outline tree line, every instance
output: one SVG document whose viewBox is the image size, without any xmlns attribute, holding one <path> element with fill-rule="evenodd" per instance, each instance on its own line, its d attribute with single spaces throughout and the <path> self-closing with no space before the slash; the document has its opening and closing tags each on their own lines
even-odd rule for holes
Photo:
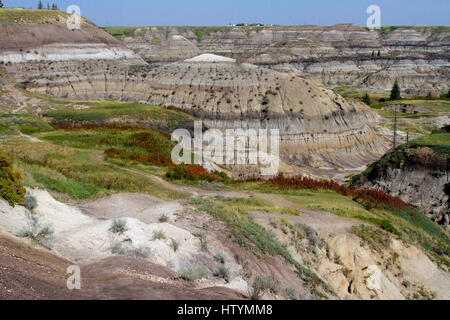
<svg viewBox="0 0 450 320">
<path fill-rule="evenodd" d="M 58 5 L 54 3 L 51 6 L 51 8 L 49 3 L 47 3 L 47 10 L 59 10 Z M 40 2 L 39 0 L 38 9 L 42 10 L 43 8 L 44 10 L 44 6 L 41 0 Z"/>
</svg>

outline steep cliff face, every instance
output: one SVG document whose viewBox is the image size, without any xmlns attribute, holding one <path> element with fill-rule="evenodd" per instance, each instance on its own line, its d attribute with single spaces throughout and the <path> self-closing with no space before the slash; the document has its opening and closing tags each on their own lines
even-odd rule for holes
<svg viewBox="0 0 450 320">
<path fill-rule="evenodd" d="M 354 179 L 354 183 L 367 187 L 383 190 L 395 196 L 399 196 L 407 202 L 419 207 L 431 218 L 449 231 L 450 227 L 450 213 L 449 209 L 450 197 L 450 182 L 449 178 L 450 160 L 449 146 L 450 142 L 450 133 L 441 133 L 423 137 L 413 141 L 399 148 L 394 152 L 388 154 L 370 166 L 367 171 Z"/>
<path fill-rule="evenodd" d="M 137 52 L 148 62 L 172 62 L 197 55 L 199 51 L 224 55 L 255 64 L 268 65 L 281 70 L 296 69 L 308 74 L 315 79 L 329 86 L 352 85 L 362 88 L 380 91 L 390 89 L 395 79 L 399 80 L 400 84 L 412 94 L 427 92 L 433 90 L 444 92 L 448 91 L 449 65 L 450 29 L 446 27 L 386 27 L 376 31 L 369 31 L 365 28 L 349 24 L 330 27 L 311 26 L 261 27 L 148 27 L 134 28 L 125 33 L 118 32 L 117 29 L 105 29 L 124 41 L 127 46 Z"/>
<path fill-rule="evenodd" d="M 388 142 L 386 138 L 376 133 L 374 129 L 378 116 L 362 103 L 355 101 L 347 101 L 330 90 L 317 86 L 313 81 L 304 79 L 298 72 L 279 72 L 249 64 L 241 64 L 218 57 L 213 61 L 201 57 L 195 60 L 157 66 L 139 65 L 130 66 L 106 61 L 85 62 L 80 66 L 78 62 L 40 63 L 31 63 L 20 65 L 9 66 L 8 70 L 12 73 L 17 74 L 28 90 L 58 97 L 77 99 L 105 99 L 131 101 L 140 101 L 144 103 L 165 106 L 173 106 L 184 110 L 201 119 L 210 127 L 219 129 L 250 128 L 280 129 L 282 140 L 281 150 L 285 160 L 290 164 L 329 168 L 358 168 L 380 157 L 388 149 Z"/>
</svg>

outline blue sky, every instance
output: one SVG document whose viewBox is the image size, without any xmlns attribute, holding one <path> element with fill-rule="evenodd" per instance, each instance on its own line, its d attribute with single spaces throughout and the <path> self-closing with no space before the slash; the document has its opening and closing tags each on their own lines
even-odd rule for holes
<svg viewBox="0 0 450 320">
<path fill-rule="evenodd" d="M 307 24 L 326 25 L 333 25 L 339 23 L 352 23 L 365 26 L 367 18 L 366 9 L 369 5 L 375 4 L 381 7 L 381 18 L 382 25 L 450 25 L 450 0 L 444 0 L 126 0 L 43 0 L 44 4 L 56 2 L 60 9 L 65 9 L 70 5 L 75 4 L 81 8 L 82 14 L 100 26 L 189 25 L 224 25 L 241 22 L 289 25 Z M 2 0 L 6 7 L 17 7 L 36 8 L 39 0 Z"/>
</svg>

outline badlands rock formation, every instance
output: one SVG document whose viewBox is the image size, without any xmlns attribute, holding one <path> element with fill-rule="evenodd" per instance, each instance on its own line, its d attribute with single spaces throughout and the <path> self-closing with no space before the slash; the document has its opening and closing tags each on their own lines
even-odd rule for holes
<svg viewBox="0 0 450 320">
<path fill-rule="evenodd" d="M 135 65 L 130 67 L 123 63 L 115 61 L 86 61 L 81 64 L 77 61 L 53 63 L 28 63 L 19 65 L 15 64 L 7 67 L 9 72 L 17 75 L 18 81 L 23 81 L 28 90 L 58 97 L 77 99 L 104 99 L 134 101 L 165 106 L 172 106 L 182 109 L 203 120 L 209 127 L 218 129 L 251 128 L 279 129 L 282 136 L 281 148 L 284 160 L 291 164 L 302 165 L 331 169 L 358 168 L 380 157 L 388 149 L 388 141 L 374 131 L 374 125 L 378 119 L 376 114 L 363 104 L 356 101 L 347 101 L 330 90 L 318 86 L 313 81 L 304 79 L 298 72 L 279 72 L 249 64 L 240 64 L 231 59 L 210 55 L 203 55 L 190 60 L 176 63 L 159 65 Z"/>
<path fill-rule="evenodd" d="M 80 29 L 69 30 L 66 21 L 70 17 L 67 13 L 59 11 L 41 13 L 37 10 L 2 9 L 0 20 L 2 24 L 0 31 L 0 60 L 4 63 L 21 63 L 31 61 L 66 61 L 100 59 L 107 60 L 124 58 L 139 61 L 139 57 L 119 41 L 100 29 L 84 18 L 80 20 Z"/>
<path fill-rule="evenodd" d="M 376 31 L 370 31 L 365 28 L 350 24 L 342 24 L 330 27 L 310 26 L 256 27 L 140 27 L 125 35 L 112 33 L 125 42 L 127 46 L 137 52 L 148 62 L 172 62 L 192 57 L 205 52 L 228 56 L 239 60 L 286 70 L 298 70 L 329 86 L 349 85 L 379 91 L 390 89 L 397 78 L 403 88 L 413 94 L 428 94 L 428 92 L 447 92 L 449 85 L 449 42 L 450 29 L 446 27 L 385 27 Z"/>
<path fill-rule="evenodd" d="M 283 72 L 247 63 L 240 63 L 247 50 L 259 50 L 251 45 L 254 41 L 248 41 L 236 56 L 238 60 L 211 54 L 197 55 L 200 50 L 194 45 L 188 45 L 193 35 L 168 34 L 168 42 L 160 43 L 162 49 L 166 43 L 170 50 L 163 55 L 175 60 L 186 54 L 188 59 L 168 64 L 148 64 L 117 40 L 88 21 L 83 19 L 80 30 L 68 30 L 66 23 L 68 16 L 64 13 L 45 13 L 44 18 L 36 14 L 40 13 L 37 9 L 18 16 L 17 21 L 7 22 L 0 32 L 3 45 L 0 51 L 0 59 L 14 82 L 22 82 L 22 87 L 34 92 L 48 94 L 59 98 L 135 101 L 156 105 L 177 107 L 203 120 L 209 127 L 218 129 L 249 128 L 279 129 L 282 136 L 281 151 L 283 160 L 289 164 L 310 166 L 318 170 L 328 170 L 327 177 L 334 177 L 339 169 L 350 169 L 339 173 L 341 177 L 361 170 L 363 166 L 379 158 L 388 148 L 388 140 L 374 129 L 378 117 L 368 107 L 358 101 L 345 101 L 342 97 L 306 78 L 294 68 Z M 269 36 L 267 30 L 252 30 L 247 37 L 259 37 L 257 43 L 266 43 L 266 39 L 279 36 Z M 150 37 L 153 29 L 149 29 L 146 34 Z M 333 39 L 334 31 L 327 34 Z M 206 34 L 203 40 L 207 43 Z"/>
</svg>

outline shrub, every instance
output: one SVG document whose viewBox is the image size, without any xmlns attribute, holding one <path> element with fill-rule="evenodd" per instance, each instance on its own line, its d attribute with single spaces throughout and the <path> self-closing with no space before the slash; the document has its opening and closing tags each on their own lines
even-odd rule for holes
<svg viewBox="0 0 450 320">
<path fill-rule="evenodd" d="M 35 198 L 36 197 L 30 196 L 32 195 L 27 195 L 24 200 L 24 207 L 30 211 L 33 211 L 37 206 L 37 202 Z"/>
<path fill-rule="evenodd" d="M 291 288 L 286 288 L 284 292 L 284 295 L 287 300 L 299 300 L 299 298 L 296 291 L 295 290 Z"/>
<path fill-rule="evenodd" d="M 179 248 L 179 245 L 180 247 L 179 241 L 175 240 L 176 239 L 171 239 L 170 246 L 174 252 L 177 252 Z"/>
<path fill-rule="evenodd" d="M 230 281 L 230 274 L 229 267 L 228 269 L 225 265 L 221 265 L 218 269 L 214 271 L 214 276 L 220 278 L 224 279 L 227 283 Z"/>
<path fill-rule="evenodd" d="M 8 201 L 9 205 L 13 206 L 16 204 L 23 205 L 26 191 L 21 182 L 21 177 L 19 173 L 13 172 L 11 164 L 6 154 L 0 152 L 0 197 Z"/>
<path fill-rule="evenodd" d="M 202 232 L 199 233 L 195 235 L 200 241 L 200 246 L 201 250 L 205 252 L 209 251 L 208 241 L 207 240 L 206 235 Z"/>
<path fill-rule="evenodd" d="M 300 223 L 296 225 L 297 227 L 298 228 L 304 232 L 309 242 L 309 245 L 313 248 L 315 248 L 319 246 L 321 241 L 317 233 L 314 229 L 307 225 L 301 224 Z"/>
<path fill-rule="evenodd" d="M 166 236 L 164 232 L 162 231 L 154 231 L 153 234 L 153 238 L 151 239 L 156 240 L 165 240 L 166 238 Z"/>
<path fill-rule="evenodd" d="M 170 166 L 166 174 L 166 178 L 170 180 L 181 180 L 183 179 L 193 181 L 226 182 L 228 177 L 224 174 L 217 172 L 211 173 L 207 171 L 204 167 L 197 165 L 192 165 L 188 164 L 188 165 L 182 164 L 184 165 Z"/>
<path fill-rule="evenodd" d="M 394 197 L 389 195 L 383 191 L 371 189 L 358 189 L 345 186 L 333 181 L 323 180 L 317 180 L 306 177 L 290 177 L 290 178 L 280 175 L 268 180 L 264 180 L 266 183 L 274 185 L 280 188 L 289 189 L 289 188 L 298 189 L 325 190 L 330 190 L 345 196 L 352 196 L 354 200 L 361 202 L 367 206 L 375 208 L 386 206 L 398 209 L 411 206 L 398 197 Z M 249 181 L 261 181 L 258 179 L 249 179 Z"/>
<path fill-rule="evenodd" d="M 268 290 L 274 294 L 278 293 L 279 289 L 277 281 L 272 277 L 258 276 L 256 276 L 249 288 L 249 296 L 251 300 L 259 300 L 262 294 Z"/>
<path fill-rule="evenodd" d="M 24 238 L 28 238 L 42 246 L 50 250 L 52 247 L 51 241 L 54 239 L 54 233 L 52 229 L 49 225 L 41 225 L 39 222 L 37 217 L 31 217 L 28 226 L 21 229 L 17 235 L 19 237 Z"/>
<path fill-rule="evenodd" d="M 111 253 L 117 255 L 127 255 L 128 251 L 127 253 L 126 247 L 125 249 L 120 241 L 117 241 L 113 243 L 110 249 L 111 249 Z"/>
<path fill-rule="evenodd" d="M 179 271 L 179 276 L 183 279 L 189 281 L 193 281 L 198 280 L 204 278 L 208 276 L 208 271 L 204 267 L 197 265 L 192 265 L 187 267 L 183 268 Z"/>
<path fill-rule="evenodd" d="M 222 264 L 225 264 L 226 260 L 226 258 L 227 258 L 225 254 L 221 252 L 217 253 L 214 257 L 214 259 L 218 262 Z"/>
<path fill-rule="evenodd" d="M 109 230 L 110 231 L 117 234 L 122 234 L 128 230 L 128 229 L 126 226 L 127 223 L 126 220 L 122 219 L 116 219 L 114 220 L 113 220 L 112 224 Z"/>
<path fill-rule="evenodd" d="M 159 218 L 158 220 L 160 223 L 164 223 L 168 221 L 168 216 L 166 214 L 162 214 Z"/>
</svg>

